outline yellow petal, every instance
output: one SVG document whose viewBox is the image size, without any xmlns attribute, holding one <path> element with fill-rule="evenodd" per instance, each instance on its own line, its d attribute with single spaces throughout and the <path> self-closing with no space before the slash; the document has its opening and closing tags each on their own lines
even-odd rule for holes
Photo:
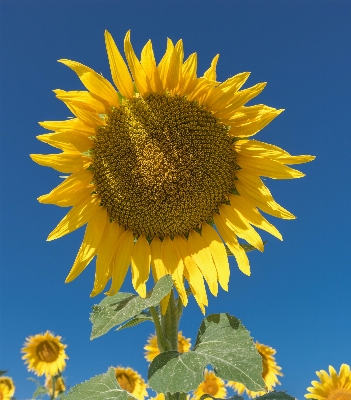
<svg viewBox="0 0 351 400">
<path fill-rule="evenodd" d="M 273 198 L 269 190 L 263 183 L 259 177 L 251 174 L 249 174 L 242 170 L 236 172 L 238 180 L 236 181 L 235 185 L 240 195 L 251 200 L 255 205 L 263 211 L 271 215 L 284 219 L 293 219 L 296 217 L 288 211 L 277 203 Z"/>
<path fill-rule="evenodd" d="M 214 265 L 211 253 L 206 243 L 202 237 L 195 231 L 191 230 L 189 234 L 188 241 L 189 251 L 193 259 L 200 270 L 206 281 L 212 294 L 217 297 L 218 290 L 217 277 L 217 273 L 215 265 Z"/>
<path fill-rule="evenodd" d="M 66 131 L 64 132 L 58 132 L 40 135 L 36 136 L 37 139 L 54 147 L 64 151 L 71 152 L 84 152 L 89 150 L 93 147 L 93 143 L 91 139 L 85 134 L 78 131 Z"/>
<path fill-rule="evenodd" d="M 116 86 L 120 92 L 123 96 L 129 99 L 133 98 L 134 92 L 133 82 L 128 70 L 127 66 L 114 41 L 110 33 L 105 29 L 105 38 L 106 48 L 108 56 L 111 72 L 112 78 Z"/>
<path fill-rule="evenodd" d="M 231 118 L 227 119 L 222 117 L 218 115 L 221 119 L 226 125 L 231 126 L 229 133 L 231 136 L 242 137 L 248 137 L 254 135 L 261 130 L 276 118 L 280 114 L 285 110 L 281 109 L 279 110 L 275 110 L 268 112 L 260 114 L 259 119 L 249 121 L 246 123 L 239 125 L 236 124 L 236 120 L 233 124 Z"/>
<path fill-rule="evenodd" d="M 234 96 L 229 105 L 225 108 L 221 110 L 221 116 L 225 116 L 231 113 L 261 93 L 266 85 L 266 83 L 259 83 L 247 89 L 237 92 Z"/>
<path fill-rule="evenodd" d="M 99 208 L 93 217 L 88 222 L 83 241 L 71 270 L 69 274 L 66 279 L 66 283 L 73 281 L 86 267 L 97 253 L 99 243 L 106 225 L 108 221 L 108 217 L 107 210 L 103 207 L 99 207 Z"/>
<path fill-rule="evenodd" d="M 138 239 L 133 248 L 131 255 L 131 260 L 132 280 L 133 286 L 135 290 L 136 290 L 140 297 L 145 298 L 146 296 L 146 286 L 145 282 L 148 280 L 150 271 L 151 253 L 149 245 L 143 233 Z"/>
<path fill-rule="evenodd" d="M 242 155 L 240 152 L 237 156 L 237 161 L 240 167 L 251 173 L 252 174 L 257 174 L 255 175 L 269 177 L 275 179 L 289 179 L 300 178 L 306 175 L 301 172 L 271 159 L 253 156 L 249 157 Z"/>
<path fill-rule="evenodd" d="M 123 283 L 124 280 L 131 262 L 131 256 L 134 244 L 134 236 L 132 231 L 128 229 L 119 237 L 116 247 L 116 253 L 115 258 L 113 262 L 112 277 L 112 282 L 110 290 L 105 294 L 112 295 L 118 292 Z"/>
<path fill-rule="evenodd" d="M 87 109 L 81 108 L 69 102 L 65 102 L 65 104 L 70 111 L 85 124 L 91 127 L 97 127 L 105 125 L 105 120 L 101 117 L 95 112 L 88 111 Z"/>
<path fill-rule="evenodd" d="M 155 236 L 152 241 L 150 246 L 151 252 L 151 262 L 153 278 L 155 283 L 162 277 L 166 275 L 167 273 L 162 257 L 162 250 L 161 252 L 162 243 L 159 238 Z M 161 300 L 161 309 L 162 315 L 165 315 L 170 297 L 170 293 Z"/>
<path fill-rule="evenodd" d="M 149 79 L 152 91 L 156 93 L 162 93 L 163 91 L 162 83 L 160 78 L 155 59 L 151 40 L 149 40 L 144 47 L 141 54 L 141 64 Z"/>
<path fill-rule="evenodd" d="M 190 93 L 194 90 L 197 84 L 197 78 L 196 74 L 197 68 L 197 53 L 192 53 L 185 62 L 182 67 L 182 77 L 181 82 L 179 88 L 179 94 L 182 95 Z"/>
<path fill-rule="evenodd" d="M 279 231 L 262 216 L 257 209 L 253 206 L 251 202 L 241 196 L 234 195 L 230 195 L 229 198 L 231 205 L 237 212 L 241 214 L 244 219 L 245 219 L 251 224 L 270 233 L 274 236 L 281 240 L 283 239 Z"/>
<path fill-rule="evenodd" d="M 66 207 L 73 206 L 79 203 L 88 198 L 90 198 L 92 193 L 95 189 L 95 185 L 89 185 L 83 188 L 78 182 L 74 182 L 73 184 L 66 188 L 59 191 L 54 194 L 50 193 L 46 195 L 40 196 L 38 199 L 40 203 L 45 204 L 53 204 L 62 207 Z"/>
<path fill-rule="evenodd" d="M 249 261 L 245 252 L 238 242 L 235 233 L 226 225 L 225 220 L 223 220 L 221 216 L 215 213 L 213 217 L 215 223 L 220 235 L 225 243 L 229 249 L 234 255 L 236 259 L 239 269 L 245 274 L 249 276 L 250 274 L 250 268 Z"/>
<path fill-rule="evenodd" d="M 118 107 L 119 105 L 118 96 L 116 91 L 108 80 L 107 80 L 90 68 L 80 63 L 73 61 L 65 59 L 57 60 L 64 64 L 73 70 L 78 76 L 82 82 L 85 87 L 91 92 L 109 102 L 110 106 Z"/>
<path fill-rule="evenodd" d="M 144 95 L 148 94 L 151 90 L 150 86 L 149 79 L 146 74 L 137 57 L 134 52 L 130 39 L 130 31 L 128 31 L 125 37 L 124 44 L 124 49 L 128 64 L 134 79 L 137 88 L 141 95 L 145 96 Z"/>
<path fill-rule="evenodd" d="M 157 68 L 158 69 L 160 78 L 163 86 L 164 91 L 167 87 L 167 81 L 168 71 L 170 63 L 174 48 L 172 41 L 168 38 L 167 41 L 167 47 L 166 52 L 162 58 Z"/>
<path fill-rule="evenodd" d="M 167 274 L 167 273 L 162 257 L 161 249 L 162 243 L 159 238 L 155 236 L 152 241 L 150 246 L 151 252 L 151 261 L 153 277 L 155 282 L 156 282 L 162 277 Z"/>
<path fill-rule="evenodd" d="M 175 47 L 173 50 L 170 60 L 168 69 L 166 83 L 167 81 L 167 88 L 170 90 L 176 88 L 179 82 L 181 67 L 182 65 L 181 56 L 179 53 L 177 48 Z"/>
<path fill-rule="evenodd" d="M 100 200 L 98 196 L 93 195 L 80 203 L 74 206 L 60 222 L 57 226 L 49 235 L 47 239 L 49 241 L 54 240 L 63 236 L 79 228 L 88 222 L 95 214 L 99 210 L 100 206 Z"/>
<path fill-rule="evenodd" d="M 176 288 L 178 292 L 184 306 L 186 306 L 188 301 L 184 286 L 184 281 L 183 277 L 184 265 L 183 261 L 178 249 L 174 243 L 168 235 L 163 240 L 161 248 L 162 258 L 166 268 L 167 272 L 172 275 L 173 281 Z"/>
<path fill-rule="evenodd" d="M 95 277 L 94 286 L 93 290 L 90 295 L 92 297 L 98 295 L 105 287 L 112 274 L 112 262 L 114 258 L 116 251 L 118 239 L 122 235 L 125 230 L 122 226 L 115 222 L 107 223 L 98 248 L 98 253 L 96 263 L 96 270 Z"/>
<path fill-rule="evenodd" d="M 311 161 L 316 157 L 306 155 L 296 156 L 292 156 L 284 150 L 276 146 L 262 142 L 254 140 L 239 140 L 234 144 L 235 151 L 247 156 L 252 156 L 267 157 L 274 160 L 284 164 L 298 164 L 307 162 Z"/>
<path fill-rule="evenodd" d="M 56 131 L 73 131 L 71 130 L 83 132 L 89 136 L 95 135 L 95 127 L 89 126 L 85 124 L 77 118 L 67 119 L 69 120 L 59 121 L 47 121 L 39 122 L 39 126 L 40 125 L 46 129 Z"/>
<path fill-rule="evenodd" d="M 251 73 L 245 72 L 237 75 L 229 79 L 218 86 L 214 89 L 208 99 L 204 103 L 211 111 L 222 110 L 229 104 L 231 104 L 231 100 L 233 99 L 237 92 L 246 81 Z"/>
<path fill-rule="evenodd" d="M 250 244 L 259 250 L 263 252 L 264 247 L 260 236 L 255 230 L 239 212 L 233 207 L 223 204 L 219 206 L 219 210 L 220 214 L 228 227 L 234 231 L 237 236 L 245 240 Z"/>
<path fill-rule="evenodd" d="M 230 274 L 230 270 L 229 265 L 227 253 L 223 243 L 221 239 L 215 230 L 209 225 L 203 222 L 202 227 L 202 236 L 212 255 L 213 260 L 216 267 L 218 280 L 220 285 L 224 290 L 228 291 L 228 286 Z"/>
<path fill-rule="evenodd" d="M 174 243 L 175 243 L 180 253 L 184 263 L 184 275 L 188 281 L 194 295 L 201 309 L 203 309 L 203 305 L 208 305 L 208 301 L 206 291 L 202 274 L 194 261 L 191 256 L 189 250 L 187 242 L 185 239 L 177 235 L 174 239 Z"/>
<path fill-rule="evenodd" d="M 45 204 L 54 204 L 62 206 L 71 205 L 67 203 L 67 197 L 79 195 L 79 192 L 84 191 L 88 186 L 91 182 L 93 178 L 92 172 L 87 170 L 82 170 L 72 174 L 68 177 L 59 185 L 55 188 L 48 194 L 40 196 L 38 199 L 39 202 Z"/>
<path fill-rule="evenodd" d="M 50 167 L 60 172 L 69 173 L 75 172 L 82 169 L 86 169 L 92 162 L 92 159 L 89 157 L 77 152 L 78 153 L 71 153 L 49 154 L 44 155 L 38 154 L 31 154 L 30 156 L 32 160 L 40 165 Z"/>
<path fill-rule="evenodd" d="M 204 77 L 208 79 L 209 80 L 216 81 L 217 78 L 216 73 L 216 68 L 219 57 L 219 54 L 217 54 L 213 59 L 211 63 L 211 65 L 209 69 L 204 73 Z"/>
<path fill-rule="evenodd" d="M 104 114 L 110 112 L 110 106 L 108 102 L 96 95 L 92 93 L 85 91 L 66 91 L 57 89 L 53 91 L 58 99 L 66 103 L 70 103 L 74 106 L 85 109 L 92 112 Z"/>
</svg>

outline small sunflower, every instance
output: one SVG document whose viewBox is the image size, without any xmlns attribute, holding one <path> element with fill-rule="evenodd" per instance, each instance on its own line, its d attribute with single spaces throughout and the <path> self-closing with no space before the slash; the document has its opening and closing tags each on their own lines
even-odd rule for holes
<svg viewBox="0 0 351 400">
<path fill-rule="evenodd" d="M 55 389 L 54 396 L 55 398 L 61 393 L 65 392 L 66 390 L 64 379 L 60 376 L 61 377 L 56 378 L 55 385 Z M 53 389 L 52 382 L 52 378 L 51 376 L 47 376 L 46 379 L 45 384 L 44 386 L 48 389 L 51 394 L 52 392 L 52 387 Z"/>
<path fill-rule="evenodd" d="M 130 368 L 117 367 L 115 370 L 116 378 L 118 382 L 122 389 L 126 390 L 139 400 L 143 400 L 145 396 L 148 396 L 147 389 L 147 385 L 143 379 L 137 372 Z"/>
<path fill-rule="evenodd" d="M 26 360 L 28 370 L 33 371 L 39 376 L 45 375 L 48 376 L 53 376 L 64 370 L 66 364 L 65 359 L 68 359 L 64 349 L 68 346 L 61 343 L 61 336 L 55 336 L 50 332 L 48 331 L 44 334 L 37 334 L 37 335 L 28 337 L 27 340 L 22 349 L 22 353 L 25 353 L 22 359 Z"/>
<path fill-rule="evenodd" d="M 158 349 L 157 336 L 155 335 L 151 335 L 148 340 L 148 344 L 143 348 L 146 350 L 145 355 L 146 361 L 151 362 L 160 352 L 159 347 Z M 191 340 L 190 338 L 186 338 L 182 335 L 182 331 L 178 331 L 178 353 L 182 353 L 190 351 L 191 345 Z"/>
<path fill-rule="evenodd" d="M 277 378 L 277 375 L 283 376 L 284 375 L 280 372 L 282 368 L 278 366 L 273 355 L 276 354 L 276 350 L 271 347 L 256 342 L 256 348 L 260 354 L 262 358 L 262 364 L 263 368 L 262 377 L 265 383 L 268 390 L 272 390 L 276 384 L 280 384 Z M 254 392 L 247 389 L 245 387 L 243 384 L 237 382 L 229 381 L 227 385 L 231 387 L 235 390 L 240 394 L 241 394 L 245 391 L 250 398 L 253 398 L 257 396 L 266 394 L 265 391 Z"/>
<path fill-rule="evenodd" d="M 134 289 L 142 297 L 146 297 L 146 286 L 151 270 L 155 281 L 170 273 L 184 305 L 188 302 L 184 283 L 186 279 L 202 311 L 208 302 L 204 279 L 213 295 L 218 294 L 218 284 L 227 291 L 230 273 L 226 247 L 235 255 L 240 271 L 250 276 L 250 266 L 246 253 L 237 238 L 243 239 L 262 252 L 264 248 L 261 238 L 253 227 L 258 227 L 281 239 L 279 231 L 263 217 L 257 208 L 278 218 L 291 219 L 296 218 L 276 202 L 260 177 L 279 179 L 301 178 L 304 174 L 286 165 L 303 163 L 313 160 L 313 156 L 292 156 L 279 147 L 250 139 L 283 111 L 261 104 L 245 107 L 246 103 L 261 93 L 266 84 L 260 83 L 240 91 L 250 74 L 246 72 L 238 74 L 222 82 L 217 81 L 216 68 L 219 55 L 214 58 L 209 69 L 201 77 L 197 77 L 197 54 L 193 53 L 184 61 L 183 41 L 179 40 L 175 46 L 169 38 L 166 51 L 160 62 L 156 64 L 151 41 L 144 46 L 139 60 L 133 49 L 128 30 L 124 42 L 125 62 L 110 34 L 106 30 L 105 38 L 112 79 L 117 89 L 105 78 L 81 63 L 65 59 L 59 61 L 75 71 L 88 91 L 54 90 L 56 97 L 64 102 L 75 117 L 65 121 L 41 121 L 41 126 L 54 132 L 37 136 L 39 140 L 61 150 L 60 154 L 30 155 L 35 162 L 70 175 L 52 191 L 38 199 L 42 203 L 72 208 L 48 237 L 49 241 L 59 238 L 87 224 L 83 241 L 66 282 L 72 282 L 97 255 L 95 279 L 92 296 L 99 294 L 112 279 L 108 295 L 118 293 L 130 266 Z"/>
<path fill-rule="evenodd" d="M 225 386 L 224 381 L 216 376 L 213 371 L 209 371 L 205 368 L 204 376 L 204 380 L 194 392 L 194 400 L 199 400 L 203 394 L 208 394 L 217 398 L 225 398 L 227 392 Z"/>
<path fill-rule="evenodd" d="M 15 392 L 15 387 L 13 381 L 10 377 L 4 376 L 0 376 L 0 400 L 10 400 L 14 394 Z"/>
<path fill-rule="evenodd" d="M 332 366 L 329 366 L 329 375 L 325 370 L 317 371 L 316 373 L 320 380 L 320 382 L 316 381 L 312 381 L 313 387 L 306 388 L 310 393 L 306 394 L 305 397 L 320 400 L 351 400 L 351 375 L 350 366 L 346 364 L 342 364 L 339 371 L 338 375 L 336 371 Z"/>
</svg>

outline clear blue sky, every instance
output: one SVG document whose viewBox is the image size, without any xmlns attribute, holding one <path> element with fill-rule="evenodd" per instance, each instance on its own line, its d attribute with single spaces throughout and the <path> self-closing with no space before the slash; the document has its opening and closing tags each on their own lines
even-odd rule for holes
<svg viewBox="0 0 351 400">
<path fill-rule="evenodd" d="M 152 39 L 158 61 L 164 52 L 167 37 L 184 40 L 186 55 L 198 51 L 199 73 L 204 73 L 215 54 L 221 53 L 218 69 L 219 81 L 242 71 L 252 71 L 248 85 L 268 81 L 268 86 L 255 102 L 287 110 L 258 135 L 256 139 L 279 145 L 293 154 L 314 154 L 318 159 L 300 168 L 308 176 L 291 181 L 272 181 L 267 183 L 278 202 L 298 217 L 293 222 L 270 218 L 284 235 L 283 243 L 262 233 L 263 239 L 269 239 L 264 253 L 250 253 L 252 277 L 243 276 L 232 259 L 229 294 L 221 290 L 217 298 L 211 296 L 208 313 L 226 311 L 241 319 L 254 338 L 277 349 L 276 358 L 284 373 L 281 389 L 301 400 L 317 371 L 331 364 L 338 369 L 341 363 L 351 363 L 351 294 L 350 220 L 351 189 L 350 183 L 351 1 L 269 1 L 165 1 L 63 1 L 1 0 L 1 158 L 1 311 L 0 370 L 7 369 L 17 385 L 17 400 L 29 399 L 34 389 L 21 358 L 20 350 L 26 337 L 49 329 L 63 337 L 70 358 L 64 374 L 72 386 L 117 365 L 134 367 L 146 378 L 147 364 L 143 357 L 143 347 L 153 327 L 149 322 L 130 330 L 110 333 L 91 342 L 89 315 L 92 305 L 103 298 L 89 299 L 95 269 L 92 264 L 73 283 L 63 284 L 83 237 L 82 229 L 52 243 L 44 240 L 68 209 L 39 204 L 36 198 L 54 188 L 60 180 L 56 171 L 36 165 L 29 159 L 29 153 L 49 153 L 51 148 L 36 140 L 35 136 L 45 132 L 36 121 L 66 119 L 70 113 L 51 91 L 55 89 L 80 90 L 82 85 L 74 73 L 56 60 L 66 58 L 81 62 L 110 77 L 103 36 L 107 28 L 121 48 L 126 30 L 132 29 L 132 41 L 137 54 L 148 39 Z M 180 323 L 184 334 L 194 339 L 203 316 L 192 298 Z M 123 291 L 132 291 L 129 277 L 123 287 Z"/>
</svg>

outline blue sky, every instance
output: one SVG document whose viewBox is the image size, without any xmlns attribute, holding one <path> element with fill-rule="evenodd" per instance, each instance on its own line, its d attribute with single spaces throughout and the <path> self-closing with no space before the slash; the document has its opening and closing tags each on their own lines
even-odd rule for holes
<svg viewBox="0 0 351 400">
<path fill-rule="evenodd" d="M 283 234 L 283 243 L 262 233 L 263 239 L 269 239 L 264 253 L 250 252 L 252 277 L 243 276 L 232 259 L 229 293 L 221 291 L 216 299 L 211 295 L 207 314 L 226 311 L 242 320 L 255 339 L 277 349 L 276 360 L 283 370 L 280 388 L 301 400 L 317 371 L 331 364 L 338 370 L 342 363 L 351 363 L 351 318 L 349 228 L 351 213 L 350 165 L 351 17 L 351 1 L 249 1 L 133 1 L 33 1 L 1 0 L 1 72 L 0 76 L 1 126 L 1 309 L 0 370 L 7 369 L 17 385 L 17 400 L 29 399 L 34 389 L 19 353 L 26 337 L 49 329 L 64 338 L 69 358 L 64 375 L 71 386 L 107 370 L 108 366 L 130 366 L 146 377 L 147 364 L 143 357 L 143 347 L 153 327 L 149 322 L 130 330 L 110 333 L 93 341 L 89 341 L 91 326 L 89 319 L 90 307 L 102 299 L 102 295 L 94 299 L 88 298 L 95 278 L 92 264 L 73 283 L 63 284 L 84 235 L 81 229 L 57 241 L 45 242 L 48 235 L 68 209 L 39 204 L 36 198 L 52 189 L 60 180 L 56 171 L 38 166 L 30 160 L 29 153 L 49 153 L 51 148 L 36 140 L 35 136 L 44 132 L 37 121 L 66 119 L 70 113 L 51 91 L 55 89 L 80 90 L 82 85 L 74 73 L 56 60 L 66 58 L 82 62 L 110 78 L 103 35 L 105 29 L 109 30 L 121 48 L 126 30 L 131 29 L 133 46 L 138 54 L 148 39 L 152 39 L 157 59 L 163 55 L 167 38 L 184 40 L 186 55 L 198 52 L 198 70 L 201 74 L 207 69 L 212 58 L 219 52 L 218 79 L 223 80 L 240 72 L 252 71 L 247 85 L 268 81 L 266 89 L 254 102 L 285 109 L 284 113 L 257 135 L 256 139 L 281 146 L 292 154 L 312 154 L 317 156 L 316 160 L 299 168 L 307 175 L 302 179 L 266 182 L 278 202 L 297 216 L 292 222 L 269 218 Z M 202 315 L 192 298 L 181 320 L 183 333 L 194 340 Z M 123 291 L 132 291 L 129 275 L 123 287 Z"/>
</svg>

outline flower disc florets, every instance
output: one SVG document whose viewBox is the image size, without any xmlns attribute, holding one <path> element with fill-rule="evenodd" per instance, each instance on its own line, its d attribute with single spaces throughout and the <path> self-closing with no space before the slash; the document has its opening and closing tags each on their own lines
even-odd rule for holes
<svg viewBox="0 0 351 400">
<path fill-rule="evenodd" d="M 231 190 L 235 187 L 235 170 L 238 169 L 231 139 L 228 134 L 227 127 L 195 101 L 189 101 L 183 96 L 152 94 L 145 98 L 139 97 L 124 101 L 122 106 L 115 109 L 108 118 L 107 125 L 101 128 L 96 136 L 93 151 L 93 160 L 94 182 L 103 205 L 107 208 L 110 217 L 136 234 L 143 234 L 149 238 L 180 235 L 187 235 L 190 231 L 211 220 L 219 205 L 227 200 Z"/>
</svg>

